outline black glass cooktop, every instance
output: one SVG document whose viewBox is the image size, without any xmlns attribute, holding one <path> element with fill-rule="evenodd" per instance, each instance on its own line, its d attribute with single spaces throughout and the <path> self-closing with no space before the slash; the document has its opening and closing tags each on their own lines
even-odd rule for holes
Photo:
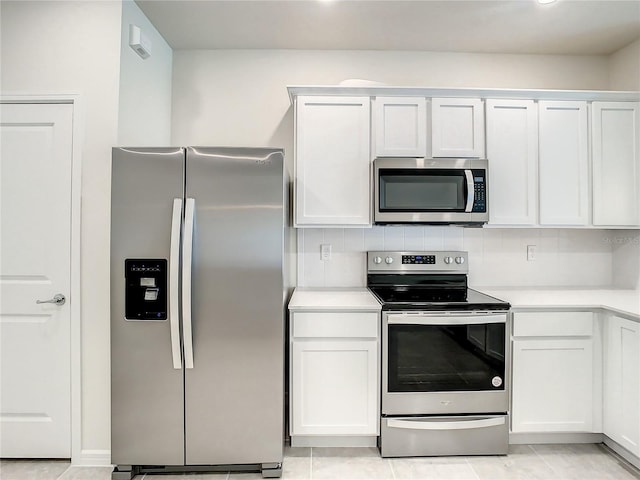
<svg viewBox="0 0 640 480">
<path fill-rule="evenodd" d="M 426 311 L 465 310 L 507 310 L 511 307 L 509 303 L 467 287 L 467 280 L 466 275 L 413 275 L 401 274 L 393 275 L 368 275 L 368 287 L 380 302 L 383 310 L 422 310 Z"/>
</svg>

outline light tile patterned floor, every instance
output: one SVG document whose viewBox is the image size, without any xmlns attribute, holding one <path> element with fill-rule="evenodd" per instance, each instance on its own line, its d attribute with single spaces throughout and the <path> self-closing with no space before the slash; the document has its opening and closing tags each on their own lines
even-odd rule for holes
<svg viewBox="0 0 640 480">
<path fill-rule="evenodd" d="M 578 445 L 512 445 L 507 456 L 405 458 L 382 459 L 375 448 L 286 448 L 282 478 L 286 480 L 318 480 L 322 479 L 343 480 L 503 480 L 640 480 L 640 472 L 622 461 L 603 445 L 582 444 Z M 30 461 L 0 460 L 0 480 L 111 480 L 111 467 L 72 467 L 65 461 Z M 210 474 L 150 475 L 139 476 L 134 480 L 255 480 L 263 478 L 259 473 L 217 473 Z"/>
</svg>

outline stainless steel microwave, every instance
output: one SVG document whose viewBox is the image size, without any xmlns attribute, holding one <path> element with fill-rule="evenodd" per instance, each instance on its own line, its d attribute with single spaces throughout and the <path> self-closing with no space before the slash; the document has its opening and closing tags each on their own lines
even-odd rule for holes
<svg viewBox="0 0 640 480">
<path fill-rule="evenodd" d="M 435 159 L 413 158 L 376 158 L 374 162 L 374 224 L 457 224 L 473 226 L 480 226 L 489 220 L 488 203 L 487 174 L 488 162 L 484 159 Z"/>
</svg>

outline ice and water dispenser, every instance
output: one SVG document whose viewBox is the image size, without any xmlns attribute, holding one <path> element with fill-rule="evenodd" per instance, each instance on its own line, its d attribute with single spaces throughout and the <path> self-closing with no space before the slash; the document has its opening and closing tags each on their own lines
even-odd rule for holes
<svg viewBox="0 0 640 480">
<path fill-rule="evenodd" d="M 167 320 L 167 259 L 125 259 L 125 319 L 130 320 Z"/>
</svg>

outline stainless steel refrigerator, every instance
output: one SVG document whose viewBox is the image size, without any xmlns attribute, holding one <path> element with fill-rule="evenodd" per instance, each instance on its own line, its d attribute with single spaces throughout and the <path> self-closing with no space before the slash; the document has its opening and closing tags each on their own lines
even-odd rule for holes
<svg viewBox="0 0 640 480">
<path fill-rule="evenodd" d="M 263 476 L 280 477 L 283 454 L 284 322 L 283 246 L 287 215 L 282 149 L 192 148 L 113 148 L 111 232 L 111 350 L 112 458 L 114 479 L 129 479 L 146 472 L 261 469 Z"/>
</svg>

